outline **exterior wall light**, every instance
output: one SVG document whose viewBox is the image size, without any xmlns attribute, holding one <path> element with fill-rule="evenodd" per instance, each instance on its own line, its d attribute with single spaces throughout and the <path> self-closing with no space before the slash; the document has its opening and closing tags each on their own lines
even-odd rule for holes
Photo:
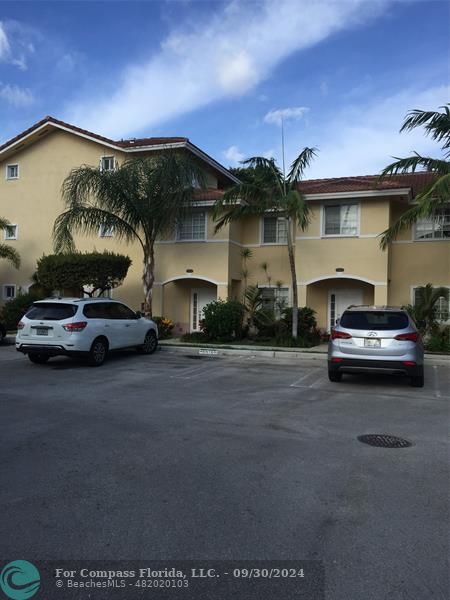
<svg viewBox="0 0 450 600">
<path fill-rule="evenodd" d="M 338 272 L 344 272 L 345 269 L 341 267 L 339 267 L 335 269 L 337 273 Z"/>
</svg>

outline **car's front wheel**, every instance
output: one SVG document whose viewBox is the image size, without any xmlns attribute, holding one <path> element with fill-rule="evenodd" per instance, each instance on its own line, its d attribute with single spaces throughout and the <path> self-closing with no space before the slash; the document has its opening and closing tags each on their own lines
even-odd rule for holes
<svg viewBox="0 0 450 600">
<path fill-rule="evenodd" d="M 97 338 L 93 342 L 90 350 L 88 356 L 88 365 L 96 367 L 102 365 L 106 359 L 108 351 L 108 345 L 105 339 Z"/>
<path fill-rule="evenodd" d="M 138 347 L 138 351 L 143 354 L 151 354 L 155 352 L 157 348 L 158 344 L 158 340 L 156 334 L 152 329 L 145 334 L 144 343 Z"/>
<path fill-rule="evenodd" d="M 331 382 L 340 382 L 342 378 L 342 373 L 336 371 L 328 370 L 328 377 Z"/>
<path fill-rule="evenodd" d="M 33 363 L 38 364 L 44 364 L 49 360 L 49 356 L 47 355 L 35 353 L 29 353 L 28 356 L 29 360 Z"/>
</svg>

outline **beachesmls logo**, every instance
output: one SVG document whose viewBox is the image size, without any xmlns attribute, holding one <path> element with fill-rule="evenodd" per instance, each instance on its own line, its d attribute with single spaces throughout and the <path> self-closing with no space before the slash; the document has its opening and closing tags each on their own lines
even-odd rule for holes
<svg viewBox="0 0 450 600">
<path fill-rule="evenodd" d="M 7 564 L 0 573 L 0 588 L 9 599 L 16 600 L 26 600 L 33 597 L 39 589 L 40 583 L 40 576 L 39 572 L 35 566 L 29 562 L 24 560 L 17 560 Z"/>
</svg>

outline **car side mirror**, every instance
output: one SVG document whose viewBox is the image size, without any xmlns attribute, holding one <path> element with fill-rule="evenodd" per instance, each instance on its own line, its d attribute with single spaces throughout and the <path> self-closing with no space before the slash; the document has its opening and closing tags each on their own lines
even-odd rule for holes
<svg viewBox="0 0 450 600">
<path fill-rule="evenodd" d="M 142 318 L 143 315 L 142 314 L 140 311 L 136 311 L 135 314 L 136 315 L 136 319 L 138 319 Z"/>
</svg>

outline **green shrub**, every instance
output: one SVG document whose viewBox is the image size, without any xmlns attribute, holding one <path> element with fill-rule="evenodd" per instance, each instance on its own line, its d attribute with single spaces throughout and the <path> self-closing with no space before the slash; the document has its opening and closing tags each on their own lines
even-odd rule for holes
<svg viewBox="0 0 450 600">
<path fill-rule="evenodd" d="M 152 316 L 152 320 L 157 324 L 158 329 L 159 339 L 167 339 L 172 337 L 172 331 L 174 327 L 174 322 L 168 318 L 156 316 Z"/>
<path fill-rule="evenodd" d="M 306 306 L 304 307 L 299 307 L 298 312 L 298 335 L 300 336 L 305 333 L 309 332 L 312 333 L 317 326 L 317 321 L 315 317 L 316 311 Z M 288 307 L 283 310 L 282 320 L 287 324 L 289 331 L 292 331 L 292 308 Z"/>
<path fill-rule="evenodd" d="M 450 326 L 446 326 L 440 329 L 435 329 L 428 340 L 425 345 L 426 350 L 433 352 L 450 352 Z"/>
<path fill-rule="evenodd" d="M 207 342 L 208 338 L 205 333 L 201 332 L 194 332 L 190 333 L 187 333 L 182 336 L 181 337 L 181 341 L 186 342 L 194 343 L 198 343 Z"/>
<path fill-rule="evenodd" d="M 1 312 L 1 319 L 7 330 L 15 330 L 19 321 L 22 318 L 29 308 L 35 301 L 43 299 L 46 296 L 35 292 L 30 292 L 28 293 L 20 294 L 15 298 L 6 302 Z"/>
<path fill-rule="evenodd" d="M 225 341 L 229 341 L 233 339 L 240 339 L 242 336 L 245 307 L 238 300 L 229 300 L 225 301 L 219 300 L 209 303 L 204 309 L 204 318 L 200 324 L 202 330 L 210 340 Z"/>
<path fill-rule="evenodd" d="M 115 288 L 121 285 L 126 276 L 132 260 L 127 256 L 106 251 L 102 253 L 96 252 L 56 254 L 44 256 L 38 260 L 36 275 L 38 283 L 51 290 L 82 290 L 92 297 L 95 292 L 101 293 L 106 290 Z M 85 288 L 89 286 L 93 289 L 89 293 Z"/>
</svg>

